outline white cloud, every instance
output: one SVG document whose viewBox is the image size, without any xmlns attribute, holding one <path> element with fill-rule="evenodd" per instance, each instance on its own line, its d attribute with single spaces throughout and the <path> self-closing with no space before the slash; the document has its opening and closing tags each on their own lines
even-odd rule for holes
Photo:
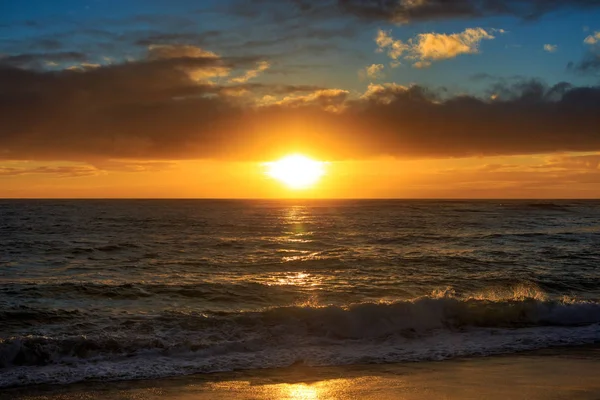
<svg viewBox="0 0 600 400">
<path fill-rule="evenodd" d="M 389 57 L 395 60 L 402 56 L 403 53 L 410 50 L 410 45 L 406 44 L 400 40 L 394 40 L 391 36 L 389 31 L 379 30 L 377 36 L 375 40 L 378 46 L 381 51 L 387 49 Z"/>
<path fill-rule="evenodd" d="M 244 75 L 237 77 L 231 79 L 230 82 L 235 83 L 244 83 L 251 79 L 255 78 L 256 77 L 262 72 L 270 68 L 270 63 L 266 61 L 262 61 L 258 63 L 257 68 L 247 71 Z"/>
<path fill-rule="evenodd" d="M 600 31 L 598 31 L 593 34 L 594 35 L 590 35 L 583 41 L 587 44 L 592 45 L 598 44 L 596 43 L 600 42 Z"/>
<path fill-rule="evenodd" d="M 378 47 L 379 51 L 387 51 L 388 56 L 394 60 L 397 60 L 402 57 L 407 59 L 416 60 L 413 66 L 417 68 L 423 68 L 431 65 L 432 62 L 441 60 L 454 58 L 462 54 L 475 54 L 479 52 L 479 45 L 482 40 L 490 40 L 496 38 L 492 34 L 482 28 L 468 28 L 464 31 L 459 33 L 450 34 L 428 33 L 420 34 L 406 42 L 394 39 L 388 31 L 379 30 L 375 40 Z M 493 30 L 503 34 L 504 30 Z"/>
<path fill-rule="evenodd" d="M 379 79 L 384 77 L 384 75 L 383 71 L 385 67 L 383 64 L 373 64 L 360 71 L 359 75 L 362 77 L 373 79 Z"/>
<path fill-rule="evenodd" d="M 350 93 L 346 90 L 338 89 L 321 89 L 305 95 L 293 95 L 287 96 L 280 100 L 273 96 L 265 95 L 257 105 L 264 106 L 270 106 L 274 105 L 292 107 L 317 106 L 322 108 L 327 111 L 334 112 L 342 112 L 345 108 L 345 102 Z"/>
<path fill-rule="evenodd" d="M 430 67 L 432 63 L 429 61 L 418 61 L 413 64 L 413 67 L 420 69 L 422 69 Z"/>
<path fill-rule="evenodd" d="M 545 44 L 543 47 L 543 49 L 547 52 L 552 53 L 557 51 L 559 46 L 550 44 Z"/>
<path fill-rule="evenodd" d="M 392 83 L 375 84 L 371 83 L 365 92 L 360 98 L 365 99 L 376 101 L 385 104 L 389 104 L 395 97 L 399 93 L 406 92 L 409 88 L 392 82 Z"/>
<path fill-rule="evenodd" d="M 469 28 L 462 32 L 448 35 L 444 34 L 428 33 L 418 35 L 417 40 L 414 47 L 420 59 L 439 60 L 453 58 L 461 54 L 471 54 L 478 53 L 479 43 L 485 39 L 494 39 L 494 37 L 482 28 Z"/>
</svg>

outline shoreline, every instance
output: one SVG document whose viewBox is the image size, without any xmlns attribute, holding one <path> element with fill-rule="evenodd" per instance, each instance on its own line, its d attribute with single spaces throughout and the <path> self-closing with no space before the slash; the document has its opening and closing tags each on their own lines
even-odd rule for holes
<svg viewBox="0 0 600 400">
<path fill-rule="evenodd" d="M 320 367 L 292 366 L 280 369 L 267 369 L 191 375 L 153 380 L 97 382 L 84 382 L 67 385 L 44 385 L 0 390 L 0 398 L 27 400 L 82 400 L 102 398 L 111 399 L 246 399 L 364 399 L 482 399 L 600 399 L 600 344 L 583 346 L 551 348 L 527 352 L 482 357 L 460 358 L 451 360 L 388 364 L 375 364 Z"/>
</svg>

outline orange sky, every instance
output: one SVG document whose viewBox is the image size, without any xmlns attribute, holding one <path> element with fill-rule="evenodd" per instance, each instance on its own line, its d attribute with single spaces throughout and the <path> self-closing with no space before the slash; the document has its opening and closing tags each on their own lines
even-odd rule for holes
<svg viewBox="0 0 600 400">
<path fill-rule="evenodd" d="M 111 198 L 115 197 L 138 198 L 305 198 L 556 198 L 591 198 L 600 196 L 600 186 L 596 183 L 600 177 L 597 166 L 600 155 L 571 154 L 559 156 L 553 155 L 424 160 L 401 160 L 386 158 L 367 160 L 330 162 L 326 166 L 326 175 L 312 188 L 294 190 L 268 176 L 264 165 L 256 162 L 206 161 L 183 161 L 133 164 L 130 160 L 122 165 L 116 162 L 110 166 L 93 166 L 83 163 L 46 163 L 18 162 L 6 163 L 0 180 L 4 197 L 75 198 Z M 8 174 L 11 167 L 14 175 Z"/>
</svg>

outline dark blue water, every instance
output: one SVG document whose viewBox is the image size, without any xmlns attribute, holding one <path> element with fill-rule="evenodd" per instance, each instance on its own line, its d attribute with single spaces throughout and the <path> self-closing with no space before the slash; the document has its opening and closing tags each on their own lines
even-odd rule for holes
<svg viewBox="0 0 600 400">
<path fill-rule="evenodd" d="M 284 367 L 296 363 L 319 365 L 435 360 L 472 355 L 482 356 L 562 345 L 600 342 L 600 202 L 586 201 L 170 201 L 46 201 L 0 201 L 0 387 L 46 383 L 65 383 L 92 379 L 123 380 L 242 369 Z"/>
</svg>

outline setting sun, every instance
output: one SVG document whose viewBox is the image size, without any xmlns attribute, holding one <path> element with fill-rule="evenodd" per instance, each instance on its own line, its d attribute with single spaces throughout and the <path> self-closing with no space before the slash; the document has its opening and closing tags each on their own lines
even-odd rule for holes
<svg viewBox="0 0 600 400">
<path fill-rule="evenodd" d="M 322 177 L 325 172 L 324 166 L 325 162 L 315 161 L 305 156 L 296 154 L 285 157 L 277 161 L 265 163 L 267 167 L 267 175 L 278 180 L 293 189 L 301 189 L 309 187 L 316 183 Z"/>
</svg>

